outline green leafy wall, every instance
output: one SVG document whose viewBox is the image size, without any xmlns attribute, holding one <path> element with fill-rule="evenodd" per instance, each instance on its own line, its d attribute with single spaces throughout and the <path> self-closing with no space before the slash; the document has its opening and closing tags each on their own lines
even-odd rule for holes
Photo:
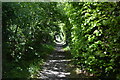
<svg viewBox="0 0 120 80">
<path fill-rule="evenodd" d="M 97 75 L 95 76 L 109 77 L 107 76 L 112 77 L 119 73 L 120 59 L 120 8 L 119 3 L 109 2 L 98 2 L 100 3 L 92 2 L 93 3 L 88 2 L 84 3 L 85 2 L 78 3 L 72 2 L 74 3 L 65 3 L 63 4 L 64 6 L 65 15 L 67 16 L 70 23 L 70 24 L 65 27 L 71 30 L 65 32 L 69 34 L 70 34 L 69 39 L 69 45 L 71 49 L 71 53 L 73 56 L 76 62 L 76 64 L 82 66 L 82 68 L 83 68 L 88 71 Z"/>
</svg>

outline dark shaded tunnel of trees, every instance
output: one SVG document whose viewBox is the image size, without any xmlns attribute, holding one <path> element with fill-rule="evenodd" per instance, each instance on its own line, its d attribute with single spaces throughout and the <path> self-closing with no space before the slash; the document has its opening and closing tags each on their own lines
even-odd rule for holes
<svg viewBox="0 0 120 80">
<path fill-rule="evenodd" d="M 113 78 L 119 80 L 120 80 L 120 3 L 118 2 L 103 2 L 99 3 L 95 2 L 64 2 L 66 3 L 50 2 L 46 3 L 40 2 L 39 3 L 35 2 L 29 3 L 31 2 L 13 2 L 7 3 L 3 2 L 2 5 L 2 42 L 3 72 L 2 74 L 3 78 L 22 78 L 20 77 L 27 78 L 31 76 L 29 75 L 35 74 L 40 68 L 47 56 L 54 51 L 54 46 L 58 43 L 64 43 L 65 47 L 69 47 L 70 54 L 72 55 L 72 59 L 74 60 L 74 65 L 79 65 L 82 70 L 83 68 L 89 72 L 94 74 L 97 76 L 106 78 L 107 77 Z"/>
</svg>

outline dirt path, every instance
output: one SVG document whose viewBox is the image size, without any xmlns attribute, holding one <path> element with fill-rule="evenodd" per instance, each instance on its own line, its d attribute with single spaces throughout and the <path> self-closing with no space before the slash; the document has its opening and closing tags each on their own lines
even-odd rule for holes
<svg viewBox="0 0 120 80">
<path fill-rule="evenodd" d="M 74 72 L 76 68 L 75 67 L 71 67 L 69 64 L 71 63 L 71 61 L 69 53 L 67 53 L 62 49 L 62 45 L 58 44 L 60 45 L 56 45 L 56 50 L 50 55 L 49 55 L 48 59 L 43 66 L 42 71 L 40 71 L 40 75 L 39 79 L 46 80 L 84 80 L 82 79 L 86 77 L 81 71 L 81 75 L 80 73 L 79 75 Z M 89 80 L 91 79 L 86 79 Z"/>
<path fill-rule="evenodd" d="M 57 79 L 61 79 L 59 78 L 63 79 L 67 78 L 70 74 L 70 72 L 68 66 L 71 61 L 69 57 L 62 49 L 62 44 L 61 46 L 60 44 L 56 46 L 56 50 L 50 55 L 49 55 L 48 59 L 45 63 L 41 72 L 40 73 L 40 79 L 50 79 L 48 80 Z"/>
</svg>

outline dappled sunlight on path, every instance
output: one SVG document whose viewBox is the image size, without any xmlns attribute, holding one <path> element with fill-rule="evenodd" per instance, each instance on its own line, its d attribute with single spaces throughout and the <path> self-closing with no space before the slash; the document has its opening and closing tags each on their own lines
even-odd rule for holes
<svg viewBox="0 0 120 80">
<path fill-rule="evenodd" d="M 76 72 L 76 67 L 74 66 L 70 66 L 71 62 L 72 62 L 70 54 L 66 52 L 62 49 L 62 45 L 61 44 L 57 44 L 55 51 L 51 54 L 49 56 L 47 60 L 44 64 L 41 71 L 40 70 L 38 78 L 43 80 L 47 80 L 45 79 L 50 80 L 81 80 L 86 78 L 86 76 L 87 72 L 81 70 L 77 70 Z M 94 79 L 86 79 L 89 80 L 96 80 Z"/>
<path fill-rule="evenodd" d="M 62 45 L 58 44 L 60 45 L 57 45 L 55 51 L 50 55 L 49 56 L 48 60 L 46 61 L 41 72 L 40 73 L 40 77 L 38 78 L 43 79 L 50 79 L 61 78 L 65 78 L 70 75 L 70 71 L 69 73 L 68 68 L 69 70 L 68 65 L 71 61 L 68 57 L 65 56 L 65 54 L 66 54 L 62 48 Z"/>
</svg>

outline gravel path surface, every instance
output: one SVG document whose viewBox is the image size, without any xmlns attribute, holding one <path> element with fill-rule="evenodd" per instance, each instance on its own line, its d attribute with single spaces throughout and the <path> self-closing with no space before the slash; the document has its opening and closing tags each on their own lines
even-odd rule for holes
<svg viewBox="0 0 120 80">
<path fill-rule="evenodd" d="M 40 79 L 42 79 L 47 80 L 45 79 L 50 80 L 57 79 L 61 80 L 65 79 L 66 80 L 67 76 L 71 75 L 70 74 L 70 72 L 68 66 L 68 65 L 71 61 L 66 54 L 62 48 L 62 45 L 58 44 L 60 45 L 56 45 L 56 50 L 50 55 L 49 55 L 48 59 L 45 63 L 41 72 L 40 73 Z"/>
</svg>

